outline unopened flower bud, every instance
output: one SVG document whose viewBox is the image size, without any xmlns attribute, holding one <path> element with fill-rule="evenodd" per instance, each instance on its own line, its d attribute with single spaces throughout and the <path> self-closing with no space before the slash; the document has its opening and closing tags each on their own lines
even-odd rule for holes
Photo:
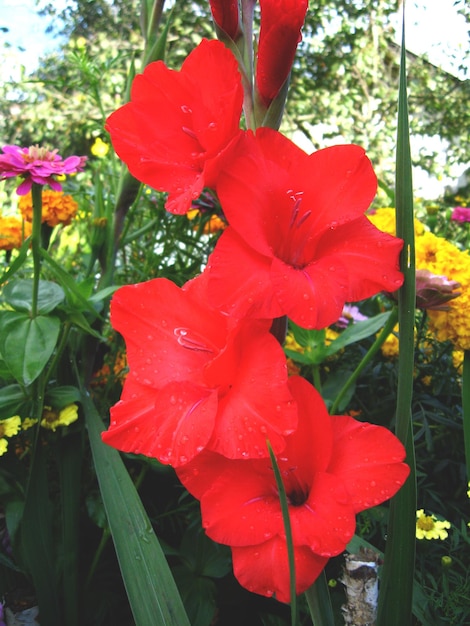
<svg viewBox="0 0 470 626">
<path fill-rule="evenodd" d="M 443 311 L 449 310 L 447 303 L 461 295 L 461 291 L 454 291 L 461 286 L 457 281 L 450 280 L 445 276 L 440 276 L 432 274 L 429 270 L 422 269 L 416 271 L 416 304 L 417 308 L 423 309 Z"/>
</svg>

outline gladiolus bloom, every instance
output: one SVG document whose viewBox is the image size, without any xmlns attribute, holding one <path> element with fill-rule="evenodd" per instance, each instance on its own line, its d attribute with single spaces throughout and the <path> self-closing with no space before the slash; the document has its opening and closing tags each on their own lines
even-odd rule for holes
<svg viewBox="0 0 470 626">
<path fill-rule="evenodd" d="M 330 416 L 319 393 L 303 378 L 291 377 L 288 384 L 298 407 L 299 419 L 297 430 L 286 438 L 286 447 L 277 458 L 287 497 L 295 551 L 297 593 L 302 593 L 313 583 L 330 557 L 343 551 L 355 532 L 355 514 L 367 508 L 376 505 L 393 496 L 403 484 L 409 473 L 409 467 L 403 463 L 405 451 L 399 440 L 388 430 L 379 426 L 359 422 L 349 416 Z M 232 547 L 234 572 L 240 583 L 251 591 L 268 596 L 275 594 L 278 600 L 288 602 L 290 598 L 289 577 L 284 527 L 277 486 L 270 459 L 230 460 L 206 450 L 192 462 L 176 471 L 181 482 L 201 503 L 203 525 L 209 538 Z"/>
<path fill-rule="evenodd" d="M 24 179 L 17 189 L 17 195 L 24 195 L 30 191 L 33 183 L 48 185 L 55 191 L 61 191 L 62 187 L 55 177 L 75 173 L 82 171 L 86 161 L 86 157 L 71 156 L 63 160 L 56 150 L 49 150 L 35 146 L 24 148 L 14 145 L 7 145 L 2 148 L 3 152 L 0 156 L 0 180 L 21 175 Z"/>
<path fill-rule="evenodd" d="M 219 29 L 228 35 L 231 39 L 235 41 L 240 33 L 241 33 L 239 21 L 239 11 L 238 0 L 210 0 L 210 6 L 214 22 Z"/>
<path fill-rule="evenodd" d="M 262 128 L 254 135 L 249 131 L 235 148 L 230 163 L 220 174 L 217 186 L 217 193 L 229 225 L 219 240 L 205 270 L 209 277 L 209 296 L 213 305 L 236 317 L 274 318 L 285 315 L 304 328 L 323 328 L 339 320 L 345 302 L 362 300 L 383 290 L 393 292 L 402 284 L 403 277 L 398 268 L 398 257 L 403 241 L 376 229 L 364 215 L 375 194 L 377 182 L 371 165 L 362 148 L 354 145 L 333 146 L 308 155 L 281 134 L 268 128 Z"/>
<path fill-rule="evenodd" d="M 199 278 L 189 283 L 182 289 L 165 279 L 156 279 L 145 283 L 123 287 L 116 292 L 111 303 L 111 320 L 115 329 L 122 334 L 126 342 L 129 373 L 125 381 L 121 400 L 111 410 L 110 429 L 103 434 L 103 441 L 123 451 L 144 454 L 176 467 L 186 464 L 206 447 L 230 458 L 257 458 L 269 455 L 265 443 L 267 437 L 279 452 L 285 445 L 284 436 L 292 432 L 297 423 L 297 410 L 287 386 L 287 369 L 282 348 L 270 333 L 271 320 L 245 321 L 232 328 L 230 319 L 207 306 L 204 281 Z"/>
<path fill-rule="evenodd" d="M 276 96 L 289 75 L 294 59 L 297 46 L 301 39 L 301 29 L 304 23 L 308 5 L 308 0 L 260 0 L 261 20 L 256 72 L 256 88 L 266 108 Z"/>
<path fill-rule="evenodd" d="M 133 177 L 158 190 L 170 192 L 165 206 L 171 213 L 184 214 L 190 209 L 192 201 L 199 196 L 205 186 L 214 187 L 222 157 L 226 152 L 228 147 L 242 132 L 239 127 L 243 98 L 241 79 L 235 57 L 220 41 L 204 41 L 187 56 L 179 72 L 168 69 L 162 61 L 149 64 L 141 75 L 136 76 L 132 86 L 131 101 L 116 111 L 107 119 L 106 126 L 117 154 L 126 163 Z"/>
</svg>

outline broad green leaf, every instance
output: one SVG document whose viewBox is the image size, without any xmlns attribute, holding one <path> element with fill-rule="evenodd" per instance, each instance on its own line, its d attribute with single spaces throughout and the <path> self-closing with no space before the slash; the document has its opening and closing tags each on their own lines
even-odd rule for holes
<svg viewBox="0 0 470 626">
<path fill-rule="evenodd" d="M 341 332 L 338 337 L 329 344 L 325 349 L 327 356 L 331 356 L 348 345 L 357 342 L 370 336 L 375 333 L 384 326 L 390 315 L 390 311 L 385 313 L 382 313 L 369 319 L 354 323 Z"/>
<path fill-rule="evenodd" d="M 95 468 L 125 587 L 128 595 L 136 626 L 189 626 L 189 622 L 180 596 L 165 557 L 134 485 L 117 451 L 103 443 L 100 436 L 104 426 L 90 397 L 84 392 L 82 396 L 82 405 L 84 409 Z"/>
<path fill-rule="evenodd" d="M 72 403 L 79 402 L 81 398 L 81 394 L 78 388 L 70 385 L 68 386 L 63 386 L 52 388 L 46 392 L 46 403 L 56 409 L 59 410 Z"/>
<path fill-rule="evenodd" d="M 32 319 L 25 313 L 5 311 L 0 317 L 0 351 L 8 367 L 17 381 L 25 385 L 30 385 L 40 374 L 43 370 L 55 348 L 60 329 L 60 319 L 53 316 L 38 316 Z"/>
<path fill-rule="evenodd" d="M 32 312 L 32 303 L 33 279 L 18 279 L 8 283 L 3 290 L 3 298 L 14 310 L 28 312 Z M 39 314 L 48 314 L 65 299 L 65 295 L 63 289 L 57 284 L 53 282 L 44 280 L 39 280 L 37 310 Z"/>
<path fill-rule="evenodd" d="M 25 395 L 22 388 L 19 384 L 12 384 L 4 387 L 0 388 L 0 417 L 3 419 L 17 414 L 18 408 L 22 405 L 25 400 Z"/>
</svg>

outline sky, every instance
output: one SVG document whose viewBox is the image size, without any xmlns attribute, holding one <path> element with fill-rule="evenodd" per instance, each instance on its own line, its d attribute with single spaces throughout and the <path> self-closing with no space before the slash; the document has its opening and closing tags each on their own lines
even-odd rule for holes
<svg viewBox="0 0 470 626">
<path fill-rule="evenodd" d="M 468 52 L 470 46 L 466 23 L 463 17 L 458 15 L 452 0 L 408 0 L 406 10 L 406 32 L 407 48 L 416 54 L 427 53 L 430 61 L 441 66 L 446 70 L 455 73 L 458 63 L 452 60 L 452 55 L 462 58 L 462 53 Z M 9 71 L 13 76 L 18 75 L 19 64 L 24 64 L 28 72 L 36 67 L 39 56 L 53 49 L 57 44 L 57 40 L 45 33 L 49 20 L 38 16 L 36 12 L 35 0 L 0 0 L 0 28 L 5 27 L 9 29 L 8 33 L 0 32 L 0 48 L 5 40 L 12 44 L 8 68 L 2 68 L 2 73 Z M 66 0 L 55 0 L 55 4 L 59 7 L 66 4 Z M 400 17 L 396 18 L 397 31 L 401 32 Z M 24 48 L 23 52 L 17 48 Z M 400 35 L 396 38 L 399 42 Z"/>
</svg>

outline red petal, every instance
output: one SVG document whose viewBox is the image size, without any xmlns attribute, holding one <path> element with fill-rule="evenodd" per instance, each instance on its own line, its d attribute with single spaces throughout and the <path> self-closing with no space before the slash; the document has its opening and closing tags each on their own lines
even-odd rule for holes
<svg viewBox="0 0 470 626">
<path fill-rule="evenodd" d="M 208 275 L 208 296 L 212 305 L 225 311 L 230 315 L 239 319 L 246 316 L 261 318 L 272 318 L 281 316 L 283 313 L 274 295 L 270 279 L 270 270 L 271 260 L 259 254 L 245 244 L 232 228 L 228 227 L 218 241 L 214 250 L 209 259 L 206 271 Z"/>
<path fill-rule="evenodd" d="M 348 273 L 340 258 L 332 256 L 326 256 L 311 263 L 303 269 L 296 269 L 277 259 L 273 259 L 271 277 L 273 290 L 276 295 L 281 310 L 297 324 L 305 328 L 310 328 L 322 329 L 335 322 L 340 316 L 344 305 L 347 299 Z"/>
<path fill-rule="evenodd" d="M 319 257 L 323 255 L 329 255 L 341 261 L 348 271 L 348 292 L 346 298 L 348 302 L 361 300 L 369 297 L 383 290 L 393 292 L 399 288 L 403 281 L 403 276 L 399 270 L 399 254 L 403 246 L 402 240 L 380 231 L 365 217 L 361 217 L 338 228 L 333 232 L 329 231 L 319 241 L 316 253 Z"/>
<path fill-rule="evenodd" d="M 250 591 L 268 597 L 275 595 L 276 599 L 287 604 L 290 600 L 290 580 L 286 542 L 276 536 L 270 540 L 259 545 L 244 547 L 232 547 L 234 574 L 241 585 Z M 296 547 L 294 552 L 296 576 L 296 593 L 300 594 L 307 590 L 319 575 L 327 563 L 328 559 L 315 554 L 305 547 Z"/>
<path fill-rule="evenodd" d="M 348 416 L 332 416 L 334 435 L 334 450 L 328 471 L 343 481 L 351 499 L 351 504 L 357 512 L 378 504 L 392 497 L 404 483 L 410 471 L 408 466 L 402 462 L 405 457 L 405 449 L 399 440 L 386 428 L 366 423 L 359 422 Z"/>
<path fill-rule="evenodd" d="M 201 498 L 201 508 L 204 527 L 209 537 L 218 542 L 233 546 L 253 545 L 267 540 L 277 534 L 282 534 L 283 530 L 282 516 L 273 473 L 269 460 L 226 460 L 224 465 L 221 460 L 215 467 L 212 477 L 212 487 L 205 492 Z M 191 466 L 192 470 L 199 469 L 197 458 Z"/>
<path fill-rule="evenodd" d="M 223 352 L 206 367 L 205 374 L 207 387 L 219 387 L 219 410 L 217 422 L 208 448 L 229 458 L 257 458 L 269 456 L 266 440 L 270 441 L 273 450 L 277 453 L 285 447 L 284 437 L 292 432 L 297 425 L 297 409 L 287 385 L 287 371 L 285 355 L 277 340 L 269 332 L 270 322 L 245 322 L 240 329 L 233 333 L 231 339 Z"/>
<path fill-rule="evenodd" d="M 327 473 L 317 473 L 310 487 L 307 501 L 302 505 L 289 507 L 294 543 L 296 545 L 306 545 L 313 551 L 327 558 L 342 552 L 354 534 L 356 526 L 355 513 L 350 501 L 349 495 L 343 484 L 337 477 Z"/>
<path fill-rule="evenodd" d="M 130 370 L 138 381 L 145 385 L 160 388 L 172 381 L 191 379 L 192 383 L 202 382 L 202 370 L 205 364 L 214 357 L 226 343 L 226 329 L 224 317 L 166 279 L 155 279 L 144 283 L 122 287 L 114 295 L 111 305 L 111 320 L 113 327 L 122 334 L 126 342 L 127 354 Z"/>
<path fill-rule="evenodd" d="M 149 456 L 177 467 L 188 462 L 204 448 L 212 433 L 217 409 L 217 394 L 187 383 L 173 383 L 160 390 L 156 390 L 137 384 L 130 378 L 131 386 L 122 400 L 111 409 L 111 423 L 108 431 L 101 435 L 104 442 L 122 451 Z"/>
</svg>

